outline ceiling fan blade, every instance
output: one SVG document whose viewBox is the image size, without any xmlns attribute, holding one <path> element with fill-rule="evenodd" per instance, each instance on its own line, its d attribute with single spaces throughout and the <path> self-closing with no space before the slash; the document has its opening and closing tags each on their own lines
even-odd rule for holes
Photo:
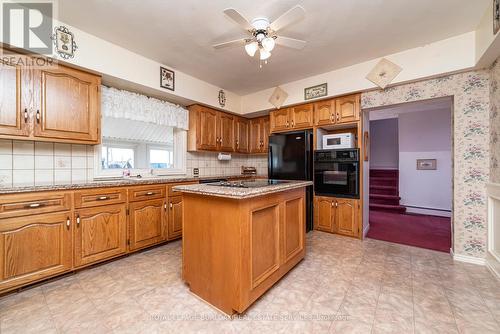
<svg viewBox="0 0 500 334">
<path fill-rule="evenodd" d="M 235 22 L 239 25 L 246 30 L 252 30 L 253 28 L 247 19 L 235 9 L 231 8 L 224 9 L 224 13 Z"/>
<path fill-rule="evenodd" d="M 275 39 L 276 44 L 287 47 L 297 49 L 303 49 L 305 46 L 307 42 L 302 40 L 287 37 L 281 36 L 277 36 L 276 41 Z"/>
<path fill-rule="evenodd" d="M 305 16 L 305 11 L 303 7 L 299 5 L 297 5 L 289 10 L 283 14 L 270 24 L 270 28 L 274 31 L 277 31 L 287 26 L 304 18 Z"/>
<path fill-rule="evenodd" d="M 219 49 L 228 47 L 232 47 L 241 46 L 245 45 L 245 40 L 246 39 L 242 38 L 241 39 L 230 41 L 214 44 L 213 47 L 215 49 Z"/>
</svg>

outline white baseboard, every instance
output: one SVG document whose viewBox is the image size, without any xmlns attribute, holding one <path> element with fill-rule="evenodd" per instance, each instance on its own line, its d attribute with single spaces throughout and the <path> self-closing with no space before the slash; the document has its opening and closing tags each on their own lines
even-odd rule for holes
<svg viewBox="0 0 500 334">
<path fill-rule="evenodd" d="M 451 212 L 449 211 L 436 210 L 427 208 L 420 208 L 406 207 L 407 211 L 407 213 L 413 213 L 417 214 L 428 215 L 446 217 L 451 217 Z"/>
<path fill-rule="evenodd" d="M 368 224 L 364 227 L 363 232 L 363 239 L 365 239 L 368 232 L 370 228 L 370 225 Z"/>
<path fill-rule="evenodd" d="M 465 255 L 455 254 L 452 249 L 450 249 L 450 253 L 453 259 L 453 260 L 461 262 L 479 265 L 486 265 L 486 259 L 482 258 L 479 258 L 471 256 Z"/>
</svg>

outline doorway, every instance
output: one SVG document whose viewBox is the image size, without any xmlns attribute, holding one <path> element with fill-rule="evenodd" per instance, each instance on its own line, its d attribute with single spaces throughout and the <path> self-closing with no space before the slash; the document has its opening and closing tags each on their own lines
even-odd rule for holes
<svg viewBox="0 0 500 334">
<path fill-rule="evenodd" d="M 440 251 L 449 252 L 451 247 L 451 236 L 452 184 L 453 180 L 452 165 L 452 110 L 453 102 L 451 98 L 447 97 L 383 107 L 369 111 L 370 143 L 369 198 L 369 229 L 366 236 L 370 238 Z"/>
</svg>

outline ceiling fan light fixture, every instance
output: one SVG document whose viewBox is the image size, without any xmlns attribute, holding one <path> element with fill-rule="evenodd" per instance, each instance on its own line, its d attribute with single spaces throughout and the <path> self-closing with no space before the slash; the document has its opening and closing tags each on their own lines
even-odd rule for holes
<svg viewBox="0 0 500 334">
<path fill-rule="evenodd" d="M 258 49 L 258 43 L 254 41 L 254 42 L 249 43 L 245 45 L 245 50 L 250 57 L 253 57 Z"/>
<path fill-rule="evenodd" d="M 260 60 L 267 60 L 271 55 L 271 53 L 263 48 L 260 48 Z"/>
<path fill-rule="evenodd" d="M 275 45 L 275 41 L 273 37 L 265 37 L 267 38 L 263 39 L 261 43 L 263 48 L 267 51 L 270 52 L 274 49 Z"/>
</svg>

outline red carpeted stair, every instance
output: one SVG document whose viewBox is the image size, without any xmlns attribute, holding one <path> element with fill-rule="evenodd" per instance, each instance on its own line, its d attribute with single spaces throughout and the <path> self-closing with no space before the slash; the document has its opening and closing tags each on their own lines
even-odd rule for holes
<svg viewBox="0 0 500 334">
<path fill-rule="evenodd" d="M 370 169 L 370 210 L 398 213 L 402 213 L 406 212 L 406 208 L 400 205 L 399 188 L 399 170 L 392 170 Z"/>
</svg>

